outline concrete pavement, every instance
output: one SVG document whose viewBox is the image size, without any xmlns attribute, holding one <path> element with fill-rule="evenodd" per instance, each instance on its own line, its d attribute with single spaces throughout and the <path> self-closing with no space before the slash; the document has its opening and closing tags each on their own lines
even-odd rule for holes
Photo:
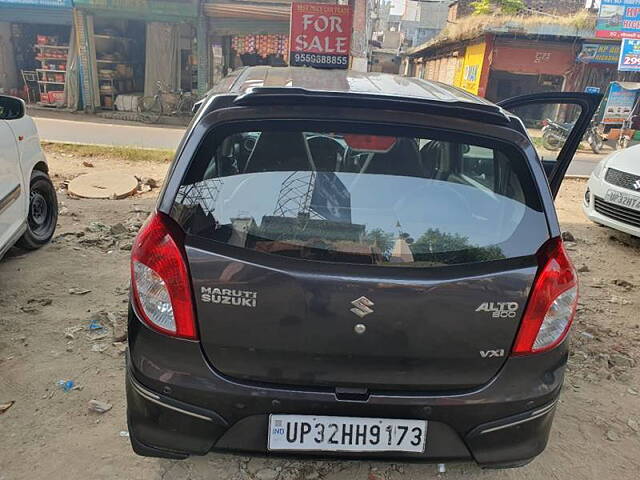
<svg viewBox="0 0 640 480">
<path fill-rule="evenodd" d="M 101 120 L 99 121 L 71 120 L 68 115 L 65 119 L 38 116 L 34 117 L 42 140 L 64 142 L 117 146 L 126 146 L 175 150 L 184 134 L 184 128 L 161 126 L 150 126 L 126 122 Z M 604 156 L 579 151 L 568 170 L 568 175 L 589 175 L 595 166 Z"/>
</svg>

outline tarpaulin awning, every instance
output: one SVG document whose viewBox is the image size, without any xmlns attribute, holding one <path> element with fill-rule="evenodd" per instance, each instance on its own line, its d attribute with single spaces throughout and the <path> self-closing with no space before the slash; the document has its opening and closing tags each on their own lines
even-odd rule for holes
<svg viewBox="0 0 640 480">
<path fill-rule="evenodd" d="M 640 82 L 625 82 L 618 81 L 614 82 L 611 82 L 618 84 L 622 89 L 629 90 L 640 90 Z"/>
</svg>

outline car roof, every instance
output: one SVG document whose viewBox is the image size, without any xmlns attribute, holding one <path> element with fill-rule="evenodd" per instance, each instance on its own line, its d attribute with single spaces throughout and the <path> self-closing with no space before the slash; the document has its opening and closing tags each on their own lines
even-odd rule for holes
<svg viewBox="0 0 640 480">
<path fill-rule="evenodd" d="M 391 74 L 375 72 L 362 72 L 340 69 L 321 69 L 305 67 L 287 67 L 256 66 L 242 68 L 232 72 L 218 83 L 209 93 L 214 94 L 226 93 L 230 94 L 243 95 L 253 88 L 303 89 L 312 92 L 322 92 L 364 94 L 385 97 L 400 97 L 408 99 L 449 103 L 466 103 L 481 106 L 493 106 L 493 103 L 452 86 L 437 82 Z"/>
</svg>

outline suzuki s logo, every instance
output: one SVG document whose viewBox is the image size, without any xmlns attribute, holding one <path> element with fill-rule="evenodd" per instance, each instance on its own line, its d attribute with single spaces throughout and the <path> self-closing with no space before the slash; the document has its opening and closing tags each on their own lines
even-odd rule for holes
<svg viewBox="0 0 640 480">
<path fill-rule="evenodd" d="M 633 186 L 636 190 L 640 190 L 640 179 L 639 179 L 634 182 Z"/>
<path fill-rule="evenodd" d="M 371 300 L 364 296 L 361 297 L 351 302 L 351 303 L 355 308 L 349 310 L 361 318 L 362 318 L 374 312 L 374 311 L 371 307 L 375 304 Z"/>
<path fill-rule="evenodd" d="M 492 318 L 514 318 L 519 307 L 519 304 L 515 302 L 484 302 L 474 311 L 479 312 L 486 312 L 491 313 Z"/>
<path fill-rule="evenodd" d="M 480 353 L 481 357 L 484 358 L 500 357 L 504 357 L 505 353 L 504 349 L 499 349 L 497 350 L 481 350 Z"/>
</svg>

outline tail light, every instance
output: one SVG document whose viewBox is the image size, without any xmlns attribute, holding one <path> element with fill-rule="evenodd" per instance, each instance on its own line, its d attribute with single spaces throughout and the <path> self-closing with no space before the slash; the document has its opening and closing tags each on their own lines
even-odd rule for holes
<svg viewBox="0 0 640 480">
<path fill-rule="evenodd" d="M 183 234 L 170 218 L 161 213 L 155 213 L 147 221 L 136 238 L 131 257 L 131 268 L 133 299 L 142 320 L 155 330 L 170 335 L 190 339 L 197 339 L 190 281 L 183 246 Z"/>
<path fill-rule="evenodd" d="M 531 293 L 512 352 L 515 355 L 538 353 L 552 349 L 565 339 L 575 315 L 578 298 L 577 275 L 567 255 L 562 242 L 561 238 L 554 238 L 546 243 L 538 254 L 540 269 Z"/>
</svg>

